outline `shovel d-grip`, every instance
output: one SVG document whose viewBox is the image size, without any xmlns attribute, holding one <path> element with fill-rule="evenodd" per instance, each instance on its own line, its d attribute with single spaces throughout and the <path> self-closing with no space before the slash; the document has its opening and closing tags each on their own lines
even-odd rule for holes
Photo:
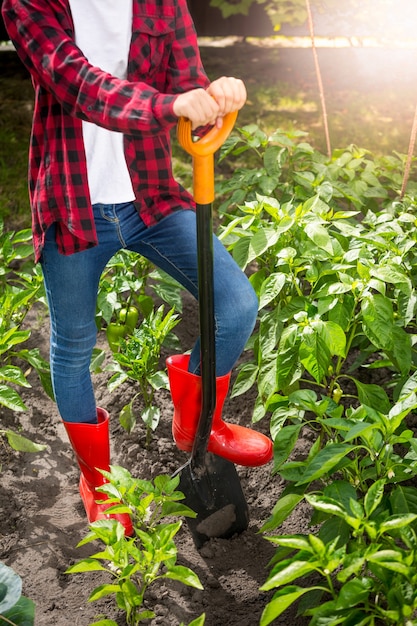
<svg viewBox="0 0 417 626">
<path fill-rule="evenodd" d="M 177 128 L 177 137 L 181 147 L 193 157 L 193 192 L 195 201 L 197 205 L 211 204 L 214 200 L 215 196 L 214 189 L 214 154 L 223 144 L 233 129 L 237 116 L 237 111 L 227 114 L 223 119 L 223 124 L 221 128 L 214 126 L 202 137 L 195 142 L 192 133 L 191 122 L 184 118 L 180 118 Z"/>
</svg>

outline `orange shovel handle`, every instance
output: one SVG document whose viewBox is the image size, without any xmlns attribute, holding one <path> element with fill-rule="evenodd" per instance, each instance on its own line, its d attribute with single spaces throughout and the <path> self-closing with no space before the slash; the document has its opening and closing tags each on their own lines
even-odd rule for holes
<svg viewBox="0 0 417 626">
<path fill-rule="evenodd" d="M 194 197 L 196 204 L 211 204 L 214 200 L 214 153 L 219 149 L 230 134 L 234 126 L 237 116 L 237 111 L 227 114 L 223 119 L 223 124 L 221 128 L 214 126 L 198 141 L 193 141 L 192 129 L 190 120 L 184 118 L 180 118 L 177 126 L 177 136 L 181 147 L 193 157 L 193 181 Z"/>
</svg>

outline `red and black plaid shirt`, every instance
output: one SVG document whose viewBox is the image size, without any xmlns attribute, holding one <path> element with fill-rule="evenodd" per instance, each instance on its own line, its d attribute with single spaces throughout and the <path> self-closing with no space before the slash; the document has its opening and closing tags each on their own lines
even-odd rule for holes
<svg viewBox="0 0 417 626">
<path fill-rule="evenodd" d="M 29 191 L 32 210 L 35 256 L 39 261 L 46 231 L 51 224 L 57 222 L 57 242 L 61 253 L 70 254 L 97 245 L 97 240 L 88 185 L 82 130 L 82 119 L 124 134 L 125 155 L 136 197 L 135 204 L 146 225 L 151 226 L 174 210 L 193 206 L 193 199 L 173 178 L 171 164 L 170 130 L 177 120 L 173 112 L 174 95 L 198 87 L 207 88 L 208 80 L 201 63 L 195 31 L 185 0 L 133 0 L 133 20 L 127 79 L 118 79 L 89 64 L 74 41 L 74 28 L 68 0 L 4 0 L 2 11 L 7 30 L 21 59 L 31 74 L 35 89 L 35 106 L 29 158 Z"/>
</svg>

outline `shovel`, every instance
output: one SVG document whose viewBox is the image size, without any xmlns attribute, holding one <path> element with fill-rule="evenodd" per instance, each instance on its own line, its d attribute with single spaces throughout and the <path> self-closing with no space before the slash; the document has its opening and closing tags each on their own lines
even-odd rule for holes
<svg viewBox="0 0 417 626">
<path fill-rule="evenodd" d="M 194 198 L 196 203 L 199 313 L 201 353 L 202 408 L 191 455 L 187 463 L 176 472 L 181 474 L 179 487 L 185 496 L 185 503 L 197 514 L 197 518 L 187 518 L 187 522 L 195 544 L 198 549 L 211 538 L 229 538 L 246 530 L 249 522 L 248 508 L 235 466 L 232 462 L 207 451 L 216 401 L 215 338 L 213 284 L 213 252 L 212 203 L 214 199 L 214 154 L 221 146 L 232 130 L 237 116 L 236 112 L 225 116 L 222 128 L 213 127 L 203 138 L 196 142 L 192 140 L 191 123 L 182 117 L 178 122 L 177 132 L 179 143 L 193 158 L 194 190 Z"/>
</svg>

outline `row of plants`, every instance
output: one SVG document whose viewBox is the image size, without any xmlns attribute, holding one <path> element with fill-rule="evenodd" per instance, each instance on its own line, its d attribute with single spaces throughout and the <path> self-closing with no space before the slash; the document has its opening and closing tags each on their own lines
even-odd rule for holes
<svg viewBox="0 0 417 626">
<path fill-rule="evenodd" d="M 416 602 L 417 490 L 413 483 L 417 465 L 417 441 L 413 428 L 413 412 L 417 405 L 415 338 L 416 293 L 415 288 L 415 183 L 410 181 L 406 196 L 399 198 L 405 159 L 400 153 L 378 158 L 355 146 L 333 152 L 331 160 L 307 144 L 305 133 L 276 131 L 269 137 L 254 125 L 244 127 L 228 139 L 222 151 L 222 160 L 232 154 L 237 167 L 231 176 L 219 183 L 219 235 L 243 270 L 247 271 L 259 298 L 259 321 L 231 394 L 235 396 L 257 387 L 253 421 L 269 419 L 275 450 L 274 473 L 285 479 L 286 487 L 261 531 L 278 547 L 262 591 L 277 590 L 261 617 L 261 626 L 271 623 L 296 601 L 301 614 L 310 617 L 311 626 L 345 624 L 415 624 Z M 123 251 L 112 260 L 101 279 L 96 326 L 107 333 L 110 351 L 95 351 L 91 369 L 108 375 L 110 389 L 133 380 L 132 400 L 121 410 L 120 421 L 130 433 L 140 414 L 145 424 L 148 444 L 159 420 L 156 393 L 168 383 L 160 361 L 160 349 L 168 341 L 178 347 L 172 332 L 181 314 L 181 289 L 143 260 Z M 93 527 L 86 541 L 98 537 L 107 547 L 70 571 L 99 568 L 110 570 L 117 582 L 93 593 L 93 598 L 112 593 L 132 624 L 140 623 L 145 589 L 140 581 L 145 559 L 157 578 L 162 565 L 175 576 L 175 523 L 163 532 L 170 556 L 152 544 L 161 541 L 159 523 L 152 529 L 138 521 L 134 540 L 125 539 L 115 524 Z M 4 367 L 17 368 L 24 358 L 47 382 L 47 368 L 37 353 L 15 349 L 29 334 L 20 328 L 29 307 L 43 297 L 41 276 L 29 259 L 29 232 L 3 234 L 4 302 L 13 302 L 17 312 L 1 318 L 3 343 L 16 336 L 3 352 Z M 157 477 L 154 484 L 138 482 L 119 467 L 115 480 L 109 474 L 108 496 L 119 498 L 134 517 L 138 507 L 152 515 L 156 490 L 166 487 L 167 478 Z M 304 501 L 310 505 L 312 533 L 305 535 L 281 535 L 281 527 Z M 4 384 L 12 395 L 23 379 L 14 368 Z M 292 454 L 308 432 L 311 446 L 302 460 Z M 170 505 L 163 514 L 185 514 Z M 170 495 L 177 499 L 175 485 L 168 482 Z"/>
<path fill-rule="evenodd" d="M 417 625 L 417 514 L 415 410 L 417 406 L 416 337 L 416 183 L 410 182 L 407 195 L 399 199 L 405 159 L 401 154 L 377 159 L 355 146 L 335 152 L 330 160 L 313 150 L 299 133 L 291 136 L 278 132 L 268 138 L 256 127 L 246 127 L 228 141 L 224 154 L 244 155 L 251 167 L 241 166 L 221 188 L 228 198 L 223 206 L 221 236 L 240 266 L 251 271 L 251 281 L 259 297 L 259 325 L 250 342 L 248 358 L 240 370 L 232 394 L 236 396 L 257 385 L 253 421 L 268 417 L 274 442 L 274 473 L 285 479 L 286 486 L 262 530 L 277 548 L 268 578 L 261 590 L 277 590 L 261 617 L 261 626 L 271 623 L 296 601 L 299 613 L 310 618 L 310 625 Z M 303 501 L 308 503 L 311 513 L 310 525 L 315 531 L 308 534 L 281 534 L 281 526 Z M 310 446 L 300 460 L 300 438 Z"/>
<path fill-rule="evenodd" d="M 106 332 L 109 350 L 95 350 L 91 366 L 92 372 L 102 372 L 109 377 L 108 386 L 111 391 L 123 383 L 133 382 L 136 388 L 131 401 L 120 411 L 120 422 L 129 433 L 135 427 L 138 414 L 142 418 L 146 431 L 146 446 L 150 443 L 152 435 L 159 422 L 160 412 L 154 397 L 156 390 L 169 387 L 167 376 L 160 364 L 160 354 L 163 343 L 178 350 L 178 341 L 171 332 L 178 321 L 178 314 L 181 310 L 180 286 L 143 259 L 123 250 L 112 259 L 102 276 L 99 290 L 96 322 L 99 331 Z M 110 505 L 119 502 L 115 509 L 131 513 L 135 531 L 133 537 L 126 538 L 122 527 L 114 521 L 101 521 L 91 525 L 89 534 L 79 545 L 98 540 L 106 547 L 70 568 L 67 573 L 106 571 L 114 581 L 94 589 L 90 595 L 90 602 L 113 594 L 118 608 L 125 613 L 127 623 L 135 625 L 154 616 L 146 596 L 149 587 L 157 581 L 171 579 L 201 590 L 202 586 L 197 576 L 188 568 L 176 564 L 176 550 L 175 538 L 182 524 L 180 517 L 196 515 L 180 502 L 184 496 L 176 490 L 180 477 L 157 476 L 152 482 L 136 479 L 124 468 L 112 467 L 110 473 L 104 473 L 109 481 L 103 489 L 103 497 Z M 46 315 L 44 287 L 40 267 L 34 266 L 30 230 L 26 229 L 16 232 L 5 232 L 2 225 L 0 232 L 0 356 L 0 404 L 15 414 L 28 410 L 18 391 L 19 387 L 30 387 L 30 373 L 35 368 L 46 394 L 53 399 L 49 365 L 42 357 L 38 348 L 26 349 L 20 345 L 29 340 L 31 331 L 25 317 L 36 303 L 41 305 L 34 317 Z M 35 604 L 23 595 L 21 576 L 0 562 L 0 624 L 15 626 L 33 626 L 35 618 Z M 18 423 L 15 429 L 3 428 L 0 432 L 12 449 L 21 452 L 41 452 L 45 447 L 22 435 L 23 426 Z M 94 623 L 98 626 L 110 626 L 116 623 L 105 617 Z M 204 613 L 189 626 L 203 626 L 205 619 Z M 163 300 L 170 308 L 166 314 Z"/>
<path fill-rule="evenodd" d="M 44 389 L 49 396 L 53 397 L 52 387 L 50 379 L 49 365 L 42 357 L 38 348 L 27 349 L 25 344 L 31 336 L 31 330 L 22 326 L 27 314 L 34 304 L 38 302 L 44 303 L 43 279 L 40 268 L 33 263 L 33 250 L 31 242 L 31 230 L 25 229 L 17 232 L 5 231 L 3 222 L 0 216 L 0 405 L 18 414 L 27 410 L 18 388 L 31 387 L 28 378 L 31 371 L 36 371 Z M 0 436 L 6 438 L 10 446 L 16 450 L 36 453 L 45 447 L 35 443 L 12 429 L 0 428 Z"/>
</svg>

